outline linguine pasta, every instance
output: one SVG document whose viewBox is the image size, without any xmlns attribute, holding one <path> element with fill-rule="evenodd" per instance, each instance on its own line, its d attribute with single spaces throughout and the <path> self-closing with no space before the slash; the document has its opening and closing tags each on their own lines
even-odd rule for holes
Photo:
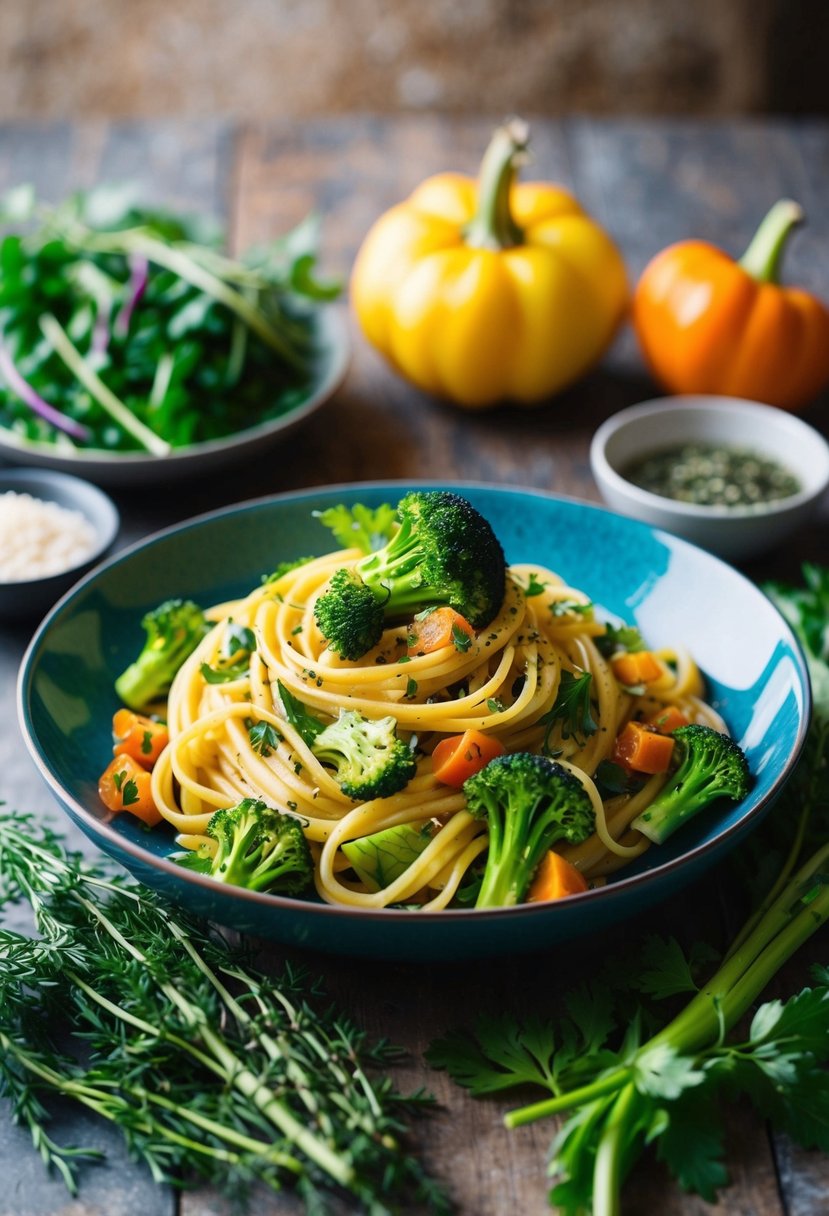
<svg viewBox="0 0 829 1216">
<path fill-rule="evenodd" d="M 315 558 L 252 591 L 246 598 L 216 606 L 207 613 L 214 626 L 177 673 L 168 700 L 169 743 L 152 772 L 154 803 L 187 849 L 211 844 L 204 832 L 213 812 L 252 796 L 300 818 L 314 855 L 316 891 L 325 902 L 367 908 L 403 905 L 436 911 L 450 905 L 474 862 L 487 848 L 486 825 L 467 813 L 463 791 L 439 783 L 433 775 L 431 753 L 437 741 L 473 728 L 497 737 L 507 751 L 546 751 L 579 778 L 592 801 L 596 817 L 594 834 L 582 843 L 558 850 L 594 883 L 643 853 L 649 842 L 628 826 L 664 783 L 664 774 L 651 777 L 638 792 L 603 798 L 594 776 L 601 762 L 609 758 L 618 732 L 631 717 L 650 717 L 664 705 L 676 705 L 689 720 L 726 730 L 717 713 L 704 701 L 701 676 L 692 659 L 679 649 L 656 651 L 664 673 L 643 692 L 622 687 L 599 643 L 607 632 L 584 591 L 567 586 L 554 572 L 529 565 L 507 567 L 506 593 L 498 616 L 460 648 L 448 644 L 429 654 L 407 653 L 408 623 L 386 628 L 378 645 L 356 662 L 343 660 L 327 647 L 315 620 L 314 605 L 336 569 L 354 564 L 364 554 L 352 548 Z M 394 796 L 358 804 L 342 792 L 331 769 L 320 763 L 287 718 L 279 697 L 279 683 L 323 721 L 333 721 L 344 708 L 374 719 L 392 715 L 418 759 L 416 776 Z M 398 825 L 433 825 L 430 842 L 401 875 L 376 892 L 355 878 L 341 845 Z M 564 673 L 580 678 L 589 672 L 593 733 L 581 732 L 564 720 L 542 721 L 555 703 Z M 251 630 L 256 644 L 244 673 L 224 683 L 209 683 L 203 674 L 226 650 L 227 631 L 242 627 Z M 269 746 L 261 746 L 262 731 L 269 727 Z"/>
</svg>

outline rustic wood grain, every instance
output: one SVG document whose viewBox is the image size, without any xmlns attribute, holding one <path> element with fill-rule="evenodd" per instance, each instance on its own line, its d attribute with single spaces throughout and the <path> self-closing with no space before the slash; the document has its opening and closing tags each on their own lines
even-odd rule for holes
<svg viewBox="0 0 829 1216">
<path fill-rule="evenodd" d="M 322 270 L 346 278 L 359 243 L 374 218 L 432 172 L 451 167 L 473 172 L 493 122 L 488 119 L 385 118 L 367 116 L 233 130 L 224 123 L 55 125 L 0 128 L 0 187 L 31 179 L 48 198 L 97 181 L 136 178 L 154 200 L 227 216 L 236 248 L 277 235 L 315 208 L 323 218 Z M 169 495 L 119 492 L 124 542 L 192 514 L 247 497 L 305 486 L 377 478 L 475 480 L 526 486 L 596 500 L 588 459 L 589 435 L 607 414 L 657 392 L 643 371 L 630 330 L 622 332 L 600 368 L 545 409 L 464 414 L 406 386 L 353 330 L 353 364 L 343 389 L 291 442 L 215 479 L 184 484 Z M 689 234 L 707 236 L 739 252 L 767 207 L 782 193 L 801 197 L 814 221 L 792 244 L 791 275 L 829 294 L 829 266 L 815 249 L 825 249 L 829 216 L 822 203 L 829 175 L 829 127 L 825 124 L 633 122 L 535 122 L 535 176 L 556 178 L 573 188 L 620 243 L 633 278 L 661 245 Z M 430 1039 L 485 1009 L 550 1006 L 563 981 L 588 973 L 595 959 L 648 927 L 641 920 L 551 957 L 518 957 L 491 964 L 428 965 L 360 962 L 308 954 L 304 961 L 325 976 L 328 990 L 373 1035 L 386 1035 L 408 1049 L 408 1062 L 398 1071 L 401 1087 L 430 1086 L 441 1104 L 437 1115 L 416 1125 L 413 1142 L 454 1194 L 460 1216 L 541 1216 L 547 1209 L 546 1150 L 555 1128 L 543 1124 L 508 1134 L 500 1123 L 506 1102 L 476 1102 L 422 1063 Z M 752 1112 L 738 1106 L 727 1113 L 732 1184 L 714 1209 L 682 1194 L 650 1162 L 637 1170 L 626 1193 L 625 1216 L 818 1216 L 829 1192 L 829 1161 L 770 1138 Z M 115 1136 L 94 1137 L 112 1154 L 110 1167 L 86 1171 L 80 1206 L 71 1206 L 57 1183 L 43 1182 L 40 1163 L 0 1119 L 0 1216 L 38 1216 L 47 1210 L 94 1216 L 131 1210 L 145 1216 L 224 1216 L 231 1207 L 204 1189 L 179 1197 L 152 1185 L 142 1169 L 127 1165 Z M 54 817 L 48 798 L 13 729 L 13 675 L 28 633 L 23 627 L 0 634 L 0 796 Z M 657 915 L 659 931 L 721 940 L 732 910 L 715 875 Z M 794 577 L 801 557 L 829 561 L 825 516 L 784 552 L 747 568 L 751 575 Z M 255 1202 L 256 1216 L 298 1216 L 301 1207 L 289 1196 L 262 1195 Z M 800 959 L 789 966 L 780 991 L 802 985 L 805 967 Z M 808 416 L 829 432 L 829 410 L 824 399 Z M 75 1117 L 65 1125 L 79 1139 L 87 1130 Z M 264 956 L 277 966 L 282 952 L 266 946 Z M 828 940 L 824 933 L 814 948 L 816 959 Z"/>
</svg>

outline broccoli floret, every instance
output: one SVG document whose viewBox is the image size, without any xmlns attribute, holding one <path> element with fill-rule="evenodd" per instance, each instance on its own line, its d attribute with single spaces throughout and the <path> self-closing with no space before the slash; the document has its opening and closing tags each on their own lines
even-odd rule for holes
<svg viewBox="0 0 829 1216">
<path fill-rule="evenodd" d="M 329 588 L 315 603 L 315 616 L 319 629 L 331 648 L 343 658 L 355 661 L 377 644 L 382 634 L 384 617 L 382 606 L 358 575 L 344 568 L 336 571 L 330 581 Z"/>
<path fill-rule="evenodd" d="M 523 902 L 536 870 L 549 849 L 561 839 L 573 844 L 581 843 L 594 831 L 595 814 L 590 797 L 579 779 L 558 763 L 545 757 L 527 753 L 515 753 L 497 757 L 465 782 L 463 788 L 469 813 L 479 819 L 486 819 L 489 833 L 488 853 L 476 907 L 509 906 Z"/>
<path fill-rule="evenodd" d="M 396 734 L 396 721 L 391 715 L 378 720 L 368 720 L 355 711 L 341 711 L 337 720 L 327 725 L 308 710 L 282 683 L 277 682 L 278 689 L 286 720 L 295 728 L 317 759 L 336 768 L 336 778 L 344 793 L 355 800 L 362 801 L 389 796 L 401 790 L 416 773 L 416 761 L 410 749 Z"/>
<path fill-rule="evenodd" d="M 354 711 L 345 710 L 315 738 L 310 748 L 317 759 L 336 768 L 336 778 L 343 792 L 352 799 L 362 801 L 391 796 L 404 788 L 416 773 L 416 760 L 407 744 L 397 737 L 395 719 L 391 716 L 369 721 Z"/>
<path fill-rule="evenodd" d="M 673 731 L 678 766 L 652 803 L 630 825 L 655 843 L 661 843 L 688 820 L 718 798 L 726 797 L 736 802 L 745 797 L 749 789 L 750 777 L 746 758 L 739 746 L 728 736 L 702 724 L 690 724 Z"/>
<path fill-rule="evenodd" d="M 313 860 L 300 822 L 297 818 L 276 811 L 260 800 L 247 797 L 234 806 L 216 811 L 208 822 L 205 833 L 217 844 L 214 854 L 197 850 L 177 860 L 185 867 L 210 876 L 220 882 L 257 891 L 270 891 L 290 895 L 300 894 L 310 885 L 313 874 Z"/>
<path fill-rule="evenodd" d="M 503 550 L 487 520 L 463 497 L 447 491 L 415 491 L 405 496 L 398 505 L 399 528 L 384 547 L 359 560 L 347 582 L 339 570 L 332 580 L 330 589 L 317 601 L 317 620 L 323 635 L 342 656 L 358 658 L 380 639 L 369 630 L 364 635 L 374 639 L 356 654 L 356 643 L 363 640 L 346 627 L 345 591 L 356 602 L 360 583 L 370 591 L 381 612 L 382 621 L 437 605 L 448 605 L 465 617 L 475 629 L 487 625 L 498 612 L 504 599 L 506 566 Z M 361 611 L 368 615 L 368 607 L 360 597 Z M 349 654 L 345 654 L 344 641 L 348 641 Z"/>
<path fill-rule="evenodd" d="M 147 635 L 145 645 L 139 656 L 115 681 L 116 693 L 124 704 L 137 710 L 166 695 L 179 668 L 196 647 L 211 627 L 199 606 L 188 600 L 172 599 L 164 602 L 143 616 L 142 625 Z"/>
<path fill-rule="evenodd" d="M 384 547 L 357 562 L 356 571 L 383 604 L 386 618 L 438 604 L 447 604 L 460 613 L 477 629 L 490 622 L 500 609 L 505 594 L 505 560 L 503 550 L 487 520 L 464 498 L 447 491 L 415 491 L 404 497 L 398 507 L 399 529 Z"/>
</svg>

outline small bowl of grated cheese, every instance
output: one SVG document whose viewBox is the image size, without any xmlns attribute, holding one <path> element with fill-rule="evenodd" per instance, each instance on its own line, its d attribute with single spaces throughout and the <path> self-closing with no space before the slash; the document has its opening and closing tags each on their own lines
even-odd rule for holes
<svg viewBox="0 0 829 1216">
<path fill-rule="evenodd" d="M 0 616 L 8 620 L 30 618 L 44 612 L 105 554 L 115 539 L 120 524 L 117 509 L 109 497 L 90 483 L 71 475 L 38 469 L 0 470 Z"/>
</svg>

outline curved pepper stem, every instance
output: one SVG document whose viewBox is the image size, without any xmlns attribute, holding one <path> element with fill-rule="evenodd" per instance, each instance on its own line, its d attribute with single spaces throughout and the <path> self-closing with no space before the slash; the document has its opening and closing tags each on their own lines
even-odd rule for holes
<svg viewBox="0 0 829 1216">
<path fill-rule="evenodd" d="M 803 210 L 796 202 L 789 200 L 781 200 L 774 205 L 761 223 L 746 252 L 738 263 L 747 273 L 760 282 L 777 283 L 779 279 L 779 271 L 783 250 L 787 240 L 793 229 L 804 221 L 805 217 Z"/>
<path fill-rule="evenodd" d="M 496 129 L 483 158 L 479 175 L 478 201 L 476 213 L 464 230 L 464 239 L 468 246 L 498 250 L 518 245 L 523 242 L 523 232 L 513 219 L 510 208 L 510 193 L 519 166 L 526 157 L 529 140 L 529 127 L 520 119 L 513 119 Z"/>
</svg>

